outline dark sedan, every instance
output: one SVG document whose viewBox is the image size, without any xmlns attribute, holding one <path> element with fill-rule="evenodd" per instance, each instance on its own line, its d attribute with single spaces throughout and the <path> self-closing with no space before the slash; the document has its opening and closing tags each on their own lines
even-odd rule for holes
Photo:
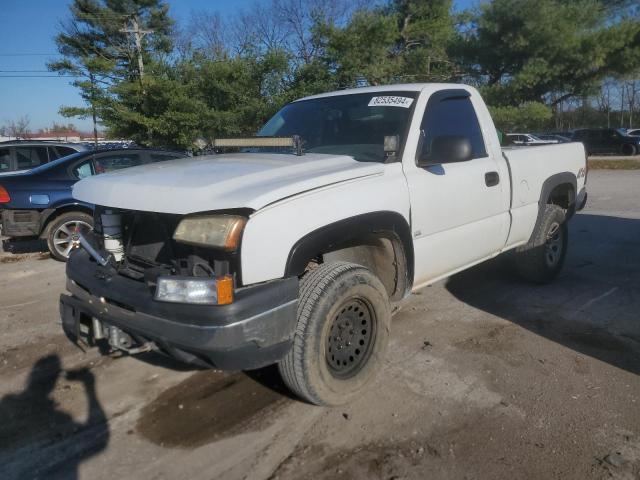
<svg viewBox="0 0 640 480">
<path fill-rule="evenodd" d="M 52 256 L 58 260 L 65 261 L 78 240 L 78 233 L 93 226 L 93 206 L 76 200 L 72 196 L 72 186 L 82 178 L 125 168 L 185 157 L 183 153 L 160 150 L 138 149 L 111 149 L 76 153 L 22 173 L 0 175 L 0 208 L 2 212 L 2 234 L 9 237 L 39 237 L 45 239 Z"/>
</svg>

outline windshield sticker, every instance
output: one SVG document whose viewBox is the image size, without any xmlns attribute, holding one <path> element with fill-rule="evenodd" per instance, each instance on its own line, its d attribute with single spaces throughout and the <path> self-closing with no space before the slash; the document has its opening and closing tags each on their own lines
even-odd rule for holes
<svg viewBox="0 0 640 480">
<path fill-rule="evenodd" d="M 393 96 L 377 96 L 372 98 L 368 104 L 368 106 L 392 106 L 406 108 L 410 107 L 414 99 L 409 97 Z"/>
</svg>

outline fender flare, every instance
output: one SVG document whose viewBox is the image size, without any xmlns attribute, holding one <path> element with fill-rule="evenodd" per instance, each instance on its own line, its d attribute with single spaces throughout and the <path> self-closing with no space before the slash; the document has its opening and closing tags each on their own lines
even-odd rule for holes
<svg viewBox="0 0 640 480">
<path fill-rule="evenodd" d="M 55 204 L 46 209 L 42 211 L 41 215 L 40 224 L 40 235 L 43 232 L 45 227 L 52 218 L 56 216 L 58 212 L 62 209 L 71 210 L 75 208 L 82 211 L 89 212 L 93 212 L 95 206 L 82 202 L 75 201 L 73 202 L 64 202 L 59 204 Z"/>
<path fill-rule="evenodd" d="M 550 197 L 552 191 L 557 187 L 564 184 L 568 184 L 572 186 L 573 190 L 572 196 L 569 200 L 569 206 L 567 216 L 567 221 L 575 212 L 576 206 L 577 184 L 577 179 L 575 174 L 571 172 L 562 172 L 553 175 L 546 179 L 543 183 L 541 190 L 540 198 L 538 204 L 538 214 L 532 235 L 532 239 L 542 221 L 545 207 Z"/>
<path fill-rule="evenodd" d="M 401 214 L 391 211 L 377 211 L 346 218 L 324 226 L 312 231 L 301 238 L 293 245 L 288 256 L 285 269 L 285 277 L 302 275 L 310 259 L 316 257 L 320 252 L 369 234 L 385 234 L 396 237 L 403 248 L 406 264 L 407 290 L 412 287 L 414 276 L 414 250 L 410 227 L 406 220 Z"/>
</svg>

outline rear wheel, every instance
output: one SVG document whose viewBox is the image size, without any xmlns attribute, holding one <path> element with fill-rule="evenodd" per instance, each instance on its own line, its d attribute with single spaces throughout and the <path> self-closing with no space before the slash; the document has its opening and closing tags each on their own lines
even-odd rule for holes
<svg viewBox="0 0 640 480">
<path fill-rule="evenodd" d="M 548 283 L 556 277 L 562 268 L 566 254 L 568 237 L 568 232 L 565 220 L 565 214 L 563 209 L 556 205 L 546 205 L 541 221 L 528 244 L 518 250 L 515 255 L 516 270 L 526 280 L 538 283 Z"/>
<path fill-rule="evenodd" d="M 283 380 L 292 391 L 302 398 L 317 405 L 336 405 L 346 403 L 358 395 L 371 381 L 382 366 L 388 343 L 391 311 L 386 290 L 378 278 L 369 270 L 359 265 L 343 262 L 322 265 L 309 273 L 301 281 L 297 327 L 292 348 L 280 363 L 279 368 Z"/>
<path fill-rule="evenodd" d="M 73 248 L 79 245 L 79 234 L 92 230 L 93 226 L 93 218 L 89 215 L 82 212 L 67 212 L 52 220 L 47 227 L 46 233 L 47 245 L 52 256 L 59 261 L 66 261 Z"/>
</svg>

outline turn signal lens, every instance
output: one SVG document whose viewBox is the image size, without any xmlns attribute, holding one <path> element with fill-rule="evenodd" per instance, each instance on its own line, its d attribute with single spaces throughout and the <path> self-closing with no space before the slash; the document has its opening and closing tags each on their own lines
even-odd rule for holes
<svg viewBox="0 0 640 480">
<path fill-rule="evenodd" d="M 216 279 L 217 293 L 217 300 L 218 305 L 225 305 L 229 304 L 233 302 L 233 279 L 231 275 L 225 275 Z"/>
<path fill-rule="evenodd" d="M 9 203 L 11 200 L 10 196 L 6 189 L 4 187 L 0 186 L 0 203 Z"/>
</svg>

